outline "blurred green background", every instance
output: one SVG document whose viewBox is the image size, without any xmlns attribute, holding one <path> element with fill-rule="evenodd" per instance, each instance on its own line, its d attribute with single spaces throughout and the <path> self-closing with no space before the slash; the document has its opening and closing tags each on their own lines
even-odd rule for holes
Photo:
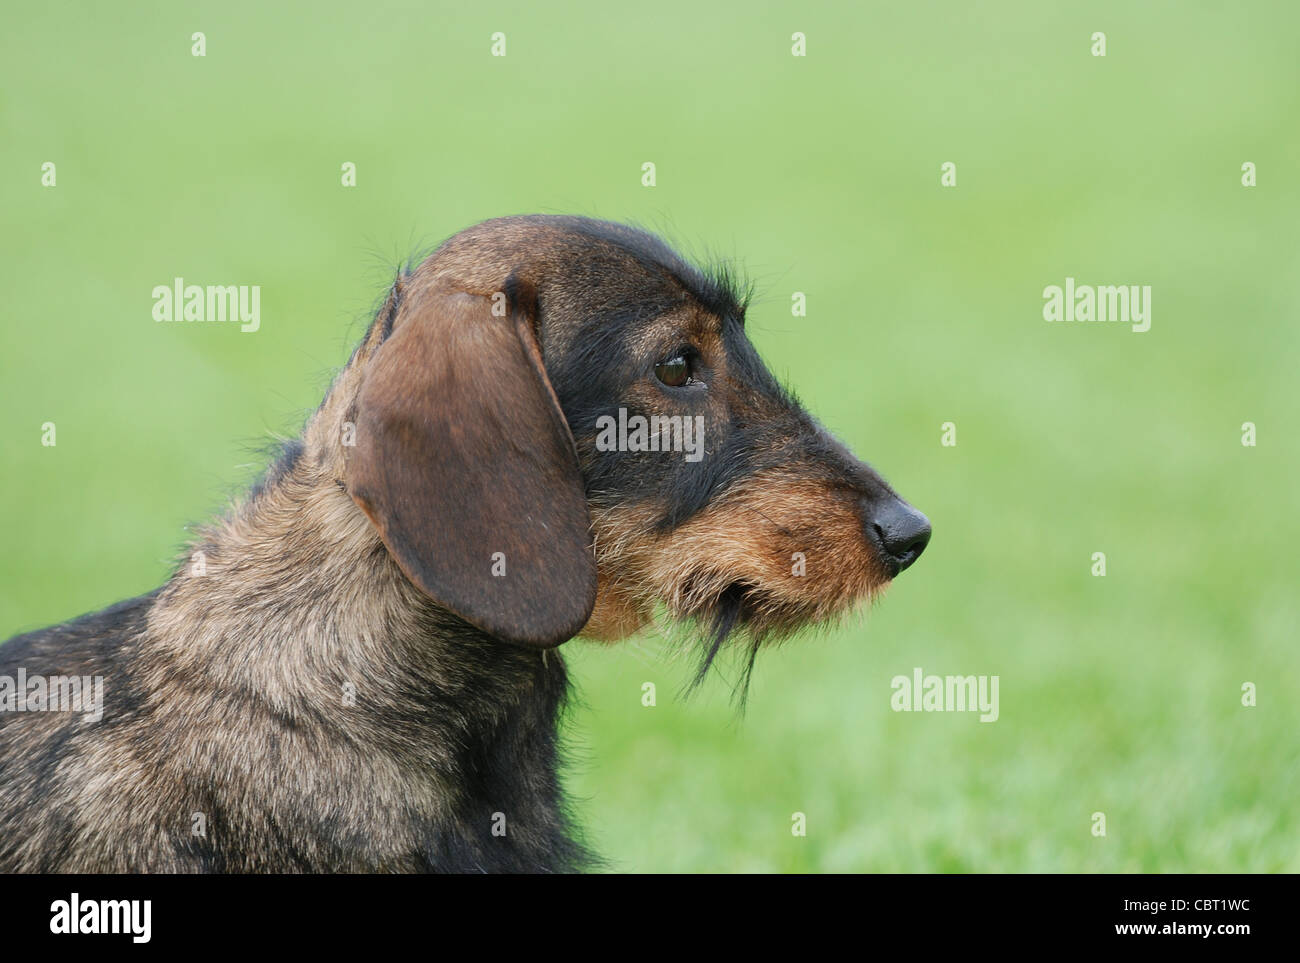
<svg viewBox="0 0 1300 963">
<path fill-rule="evenodd" d="M 687 701 L 675 696 L 694 666 L 653 635 L 617 646 L 566 645 L 581 700 L 570 716 L 568 784 L 591 840 L 616 869 L 656 871 L 1300 871 L 1300 655 L 1297 651 L 1297 284 L 1300 280 L 1300 11 L 1290 3 L 759 4 L 276 4 L 10 4 L 0 36 L 0 258 L 4 266 L 0 639 L 148 590 L 163 581 L 190 525 L 217 510 L 258 472 L 270 437 L 295 433 L 366 324 L 397 260 L 478 220 L 518 212 L 583 213 L 661 228 L 690 250 L 738 259 L 759 286 L 748 324 L 759 349 L 816 413 L 933 519 L 934 542 L 863 623 L 760 656 L 747 716 L 736 716 L 721 678 Z M 150 290 L 178 275 L 196 284 L 261 284 L 262 330 L 153 322 Z M 918 666 L 931 673 L 999 675 L 1002 718 L 992 725 L 962 713 L 892 713 L 889 680 Z M 1065 280 L 1153 286 L 1153 328 L 1045 323 L 1041 290 Z M 957 164 L 957 187 L 940 187 L 940 164 Z M 807 318 L 791 317 L 792 292 L 807 293 Z M 1242 422 L 1258 424 L 1258 447 L 1242 447 Z M 957 447 L 940 446 L 941 423 L 957 424 Z M 507 57 L 490 56 L 492 32 L 506 33 Z M 1258 684 L 1258 706 L 1241 706 L 1242 683 Z M 357 164 L 357 187 L 340 186 L 342 163 Z M 658 706 L 641 706 L 642 683 L 657 683 Z M 57 164 L 57 187 L 40 186 L 43 162 Z M 57 448 L 39 443 L 45 421 L 57 423 Z M 807 34 L 807 57 L 790 55 L 794 31 Z M 657 187 L 640 185 L 644 161 L 657 164 Z M 1258 187 L 1241 186 L 1245 161 L 1258 165 Z M 1090 834 L 1094 811 L 1107 813 L 1107 837 Z M 206 33 L 206 58 L 191 56 L 192 32 Z M 1106 32 L 1107 56 L 1091 56 L 1093 31 Z M 807 836 L 791 835 L 793 812 L 807 814 Z M 1106 578 L 1089 573 L 1098 550 L 1109 560 Z"/>
</svg>

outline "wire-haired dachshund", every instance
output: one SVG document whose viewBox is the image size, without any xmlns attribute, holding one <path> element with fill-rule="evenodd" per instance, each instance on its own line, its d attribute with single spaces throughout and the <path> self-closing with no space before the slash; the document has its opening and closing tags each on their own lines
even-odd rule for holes
<svg viewBox="0 0 1300 963">
<path fill-rule="evenodd" d="M 768 371 L 745 334 L 745 299 L 725 273 L 700 271 L 642 230 L 578 217 L 530 216 L 492 220 L 453 236 L 415 269 L 401 272 L 368 331 L 306 427 L 237 507 L 202 531 L 169 581 L 152 593 L 0 645 L 0 870 L 121 872 L 570 871 L 592 864 L 566 813 L 557 773 L 557 727 L 568 684 L 557 646 L 578 635 L 610 641 L 636 632 L 657 616 L 698 629 L 704 669 L 727 640 L 739 640 L 747 667 L 760 644 L 849 611 L 918 559 L 930 537 L 929 522 L 805 412 Z"/>
</svg>

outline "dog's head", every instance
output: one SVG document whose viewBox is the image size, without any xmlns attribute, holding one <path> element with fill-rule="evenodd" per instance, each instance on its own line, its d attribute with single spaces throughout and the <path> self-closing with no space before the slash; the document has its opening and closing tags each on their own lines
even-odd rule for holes
<svg viewBox="0 0 1300 963">
<path fill-rule="evenodd" d="M 759 641 L 835 616 L 874 594 L 921 554 L 930 536 L 929 522 L 807 414 L 766 369 L 744 331 L 745 303 L 725 277 L 701 273 L 652 236 L 624 226 L 580 218 L 535 216 L 492 220 L 454 236 L 398 284 L 367 338 L 362 382 L 353 409 L 355 445 L 346 451 L 345 484 L 409 580 L 436 602 L 503 641 L 552 647 L 579 633 L 606 640 L 631 634 L 662 604 L 675 619 L 698 620 L 710 629 L 709 659 L 729 634 Z"/>
</svg>

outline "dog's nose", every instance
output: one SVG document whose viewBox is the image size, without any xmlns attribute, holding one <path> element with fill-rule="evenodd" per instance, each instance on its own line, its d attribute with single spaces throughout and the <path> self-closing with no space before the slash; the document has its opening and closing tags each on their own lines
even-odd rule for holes
<svg viewBox="0 0 1300 963">
<path fill-rule="evenodd" d="M 864 505 L 864 516 L 868 535 L 880 548 L 883 559 L 895 575 L 912 565 L 925 549 L 931 537 L 931 526 L 926 516 L 898 497 L 892 496 L 880 501 L 873 500 Z"/>
</svg>

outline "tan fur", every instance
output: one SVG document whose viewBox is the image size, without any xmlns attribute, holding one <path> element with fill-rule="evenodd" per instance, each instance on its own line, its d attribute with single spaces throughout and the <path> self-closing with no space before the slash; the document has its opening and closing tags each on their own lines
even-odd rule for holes
<svg viewBox="0 0 1300 963">
<path fill-rule="evenodd" d="M 740 580 L 755 587 L 765 606 L 759 614 L 760 628 L 780 633 L 801 624 L 825 621 L 883 591 L 890 579 L 864 540 L 857 511 L 851 500 L 791 472 L 774 471 L 757 474 L 724 494 L 704 511 L 670 533 L 653 534 L 654 506 L 614 506 L 593 512 L 594 540 L 602 583 L 597 605 L 598 624 L 592 635 L 605 641 L 631 634 L 651 621 L 656 603 L 665 603 L 672 618 L 685 618 L 709 606 L 730 585 Z M 793 575 L 795 552 L 805 555 L 805 575 Z"/>
</svg>

